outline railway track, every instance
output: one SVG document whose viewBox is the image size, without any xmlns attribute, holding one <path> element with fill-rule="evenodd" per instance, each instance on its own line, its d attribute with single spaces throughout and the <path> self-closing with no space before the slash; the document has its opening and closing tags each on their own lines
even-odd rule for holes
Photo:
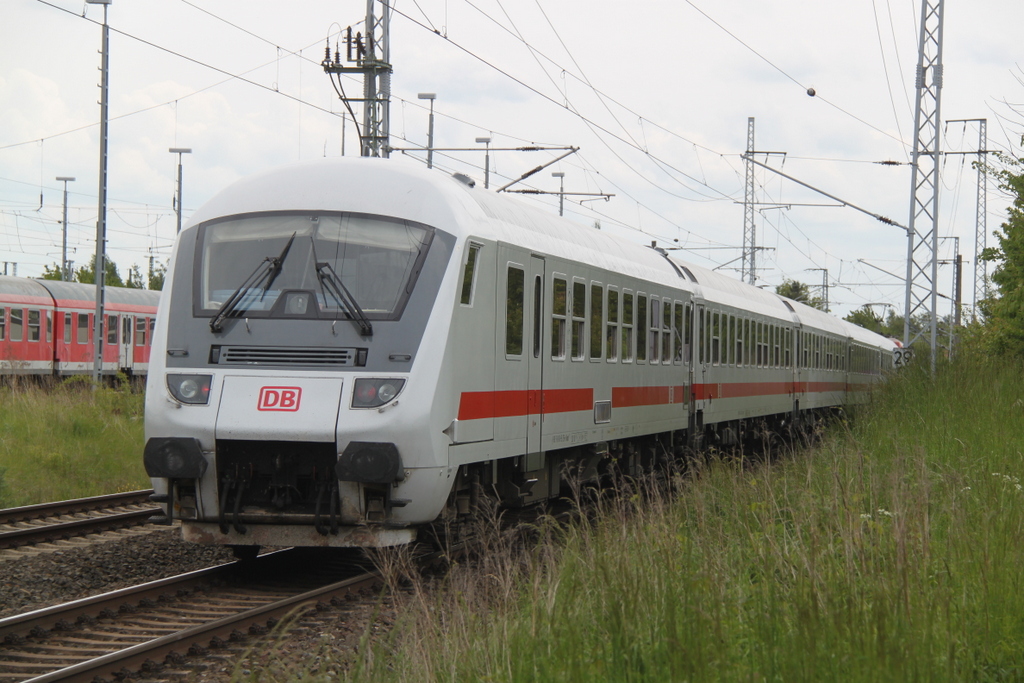
<svg viewBox="0 0 1024 683">
<path fill-rule="evenodd" d="M 251 562 L 226 564 L 0 620 L 0 681 L 89 681 L 119 678 L 130 672 L 156 676 L 160 670 L 181 668 L 187 655 L 202 656 L 222 649 L 227 643 L 244 638 L 246 634 L 263 634 L 289 614 L 343 600 L 345 596 L 380 584 L 380 573 L 367 567 L 360 554 L 354 552 L 290 549 L 264 555 Z"/>
<path fill-rule="evenodd" d="M 144 490 L 0 510 L 0 549 L 7 549 L 146 524 L 150 517 L 160 513 L 161 509 L 148 500 L 152 490 Z"/>
</svg>

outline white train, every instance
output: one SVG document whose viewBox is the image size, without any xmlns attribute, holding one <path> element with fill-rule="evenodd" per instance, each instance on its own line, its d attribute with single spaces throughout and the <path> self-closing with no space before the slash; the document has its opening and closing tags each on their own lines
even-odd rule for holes
<svg viewBox="0 0 1024 683">
<path fill-rule="evenodd" d="M 421 526 L 442 516 L 467 514 L 480 494 L 495 496 L 505 505 L 520 505 L 559 495 L 568 475 L 593 480 L 612 457 L 627 473 L 708 443 L 735 446 L 764 426 L 776 429 L 806 423 L 839 406 L 863 401 L 893 362 L 893 342 L 806 306 L 676 259 L 662 250 L 626 242 L 452 177 L 398 160 L 358 159 L 309 161 L 247 178 L 224 190 L 196 213 L 177 241 L 157 319 L 146 401 L 145 465 L 169 517 L 180 519 L 186 540 L 231 545 L 384 546 L 411 542 Z"/>
</svg>

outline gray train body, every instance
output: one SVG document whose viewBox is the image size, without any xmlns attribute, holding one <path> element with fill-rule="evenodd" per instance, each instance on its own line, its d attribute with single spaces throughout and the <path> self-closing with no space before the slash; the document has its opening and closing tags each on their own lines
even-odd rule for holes
<svg viewBox="0 0 1024 683">
<path fill-rule="evenodd" d="M 393 159 L 327 159 L 293 165 L 242 180 L 220 193 L 196 213 L 176 243 L 157 320 L 146 399 L 146 466 L 158 495 L 190 541 L 236 545 L 386 546 L 410 542 L 424 523 L 469 512 L 479 495 L 492 495 L 505 505 L 520 505 L 558 495 L 568 476 L 594 480 L 611 458 L 631 473 L 690 447 L 739 444 L 763 425 L 778 427 L 811 421 L 822 411 L 864 400 L 892 363 L 893 342 L 813 309 L 676 259 L 660 250 L 626 242 L 453 178 Z"/>
</svg>

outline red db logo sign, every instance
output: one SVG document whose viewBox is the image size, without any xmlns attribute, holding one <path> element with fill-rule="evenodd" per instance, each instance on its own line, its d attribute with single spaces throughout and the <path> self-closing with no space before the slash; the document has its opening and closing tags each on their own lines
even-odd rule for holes
<svg viewBox="0 0 1024 683">
<path fill-rule="evenodd" d="M 258 400 L 258 410 L 263 411 L 296 411 L 299 409 L 301 394 L 301 387 L 295 387 L 267 386 L 261 388 Z"/>
</svg>

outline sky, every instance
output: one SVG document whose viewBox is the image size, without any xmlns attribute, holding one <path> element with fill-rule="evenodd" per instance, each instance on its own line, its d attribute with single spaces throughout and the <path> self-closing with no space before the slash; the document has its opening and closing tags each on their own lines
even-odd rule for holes
<svg viewBox="0 0 1024 683">
<path fill-rule="evenodd" d="M 607 0 L 396 0 L 390 30 L 392 74 L 391 153 L 424 163 L 430 103 L 418 93 L 434 92 L 434 148 L 478 148 L 476 151 L 434 151 L 433 163 L 439 173 L 463 172 L 483 183 L 484 147 L 476 137 L 491 137 L 493 147 L 579 147 L 511 188 L 614 196 L 566 195 L 565 217 L 628 239 L 678 249 L 679 258 L 738 277 L 743 241 L 747 117 L 753 117 L 757 159 L 842 201 L 906 225 L 909 215 L 920 1 L 655 0 L 643 4 Z M 177 155 L 169 147 L 192 148 L 183 156 L 182 220 L 231 182 L 275 166 L 317 157 L 359 154 L 355 130 L 320 63 L 345 28 L 363 31 L 366 1 L 112 0 L 107 12 L 110 27 L 108 253 L 124 277 L 131 265 L 166 264 L 176 232 Z M 69 259 L 86 265 L 94 252 L 98 211 L 101 7 L 80 0 L 5 0 L 0 8 L 0 273 L 37 277 L 61 261 L 63 175 L 77 179 L 68 183 Z M 758 286 L 773 288 L 787 278 L 813 285 L 839 315 L 869 303 L 878 312 L 903 312 L 906 233 L 758 166 L 755 175 Z M 947 1 L 944 12 L 941 148 L 949 153 L 980 149 L 978 123 L 945 123 L 957 119 L 987 119 L 988 149 L 1013 151 L 1018 157 L 1024 99 L 1024 3 L 1019 0 Z M 974 297 L 977 154 L 946 154 L 941 177 L 939 234 L 957 238 L 964 259 L 964 303 Z M 491 190 L 565 153 L 491 151 Z M 999 228 L 1010 201 L 989 177 L 985 194 L 987 233 Z M 552 194 L 518 195 L 557 213 L 558 197 Z M 939 265 L 939 291 L 953 293 L 951 265 Z M 941 239 L 939 259 L 952 260 L 956 239 Z M 361 92 L 361 81 L 343 80 L 348 94 Z"/>
</svg>

